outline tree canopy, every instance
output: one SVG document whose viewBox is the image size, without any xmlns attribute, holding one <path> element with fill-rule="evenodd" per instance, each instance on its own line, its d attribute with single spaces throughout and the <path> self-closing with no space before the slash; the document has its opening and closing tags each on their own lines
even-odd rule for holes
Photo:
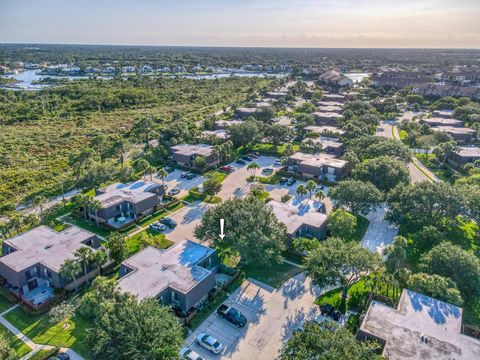
<svg viewBox="0 0 480 360">
<path fill-rule="evenodd" d="M 244 199 L 238 198 L 230 199 L 215 207 L 207 209 L 200 224 L 195 230 L 195 236 L 204 241 L 211 241 L 216 248 L 228 249 L 239 254 L 242 262 L 267 265 L 272 262 L 278 262 L 282 260 L 281 252 L 285 249 L 286 233 L 286 228 L 284 224 L 279 222 L 273 213 L 270 206 L 253 196 L 248 196 Z M 224 219 L 224 239 L 220 239 L 220 219 Z"/>
<path fill-rule="evenodd" d="M 339 184 L 329 191 L 329 195 L 334 202 L 334 207 L 348 210 L 355 214 L 361 214 L 366 215 L 374 208 L 379 205 L 382 200 L 382 193 L 371 183 L 358 180 L 347 180 L 337 183 Z"/>
</svg>

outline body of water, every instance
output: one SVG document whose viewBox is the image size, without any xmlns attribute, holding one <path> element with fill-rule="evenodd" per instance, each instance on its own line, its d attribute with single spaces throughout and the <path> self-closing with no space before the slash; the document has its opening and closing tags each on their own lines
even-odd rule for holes
<svg viewBox="0 0 480 360">
<path fill-rule="evenodd" d="M 39 70 L 26 70 L 13 74 L 3 75 L 2 78 L 12 78 L 19 81 L 11 86 L 5 86 L 4 88 L 23 90 L 38 90 L 47 87 L 57 85 L 55 84 L 36 84 L 32 83 L 45 78 L 55 78 L 72 80 L 85 79 L 91 78 L 88 76 L 65 76 L 45 75 L 39 74 Z M 230 73 L 198 74 L 170 75 L 160 75 L 164 77 L 180 77 L 192 79 L 216 79 L 225 78 L 233 76 L 244 77 L 262 77 L 266 76 L 281 77 L 288 75 L 284 73 L 267 74 L 259 72 L 232 72 Z M 97 76 L 97 78 L 108 79 L 108 77 Z M 152 75 L 144 75 L 147 76 L 154 76 Z"/>
</svg>

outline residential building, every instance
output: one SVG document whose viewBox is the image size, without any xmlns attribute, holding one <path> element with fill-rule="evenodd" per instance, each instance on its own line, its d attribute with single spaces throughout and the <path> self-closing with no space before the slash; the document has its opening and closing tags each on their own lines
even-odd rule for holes
<svg viewBox="0 0 480 360">
<path fill-rule="evenodd" d="M 132 294 L 140 299 L 153 298 L 166 305 L 170 305 L 184 314 L 207 299 L 208 293 L 216 286 L 215 272 L 218 262 L 215 250 L 192 241 L 185 240 L 165 250 L 161 250 L 151 246 L 146 248 L 123 262 L 120 267 L 118 285 L 120 290 Z"/>
<path fill-rule="evenodd" d="M 147 65 L 142 65 L 140 69 L 140 72 L 143 74 L 149 74 L 154 72 L 153 68 L 151 66 Z"/>
<path fill-rule="evenodd" d="M 195 159 L 200 156 L 204 157 L 206 161 L 206 168 L 213 167 L 219 163 L 218 157 L 214 156 L 214 147 L 210 145 L 204 144 L 179 144 L 181 145 L 172 146 L 170 149 L 172 153 L 172 158 L 175 163 L 180 166 L 188 168 L 195 168 Z"/>
<path fill-rule="evenodd" d="M 131 224 L 135 221 L 155 211 L 160 204 L 165 191 L 162 185 L 153 182 L 140 180 L 129 184 L 115 183 L 106 187 L 97 190 L 95 198 L 101 205 L 100 209 L 96 210 L 80 208 L 80 210 L 87 213 L 91 219 L 114 229 L 121 229 Z"/>
<path fill-rule="evenodd" d="M 450 118 L 440 117 L 433 117 L 431 118 L 424 118 L 419 120 L 420 125 L 421 124 L 427 124 L 433 127 L 438 126 L 462 127 L 463 127 L 463 122 L 459 120 Z"/>
<path fill-rule="evenodd" d="M 238 119 L 244 120 L 249 117 L 254 116 L 255 112 L 256 114 L 257 108 L 238 108 L 237 110 L 236 108 L 235 114 Z"/>
<path fill-rule="evenodd" d="M 344 135 L 345 131 L 337 127 L 333 126 L 319 126 L 311 125 L 313 126 L 309 126 L 305 127 L 305 130 L 311 132 L 316 133 L 322 135 L 328 135 L 339 136 Z"/>
<path fill-rule="evenodd" d="M 456 97 L 467 97 L 471 99 L 480 99 L 480 87 L 471 87 L 454 85 L 427 83 L 417 84 L 413 86 L 413 92 L 428 97 L 443 97 L 447 96 Z"/>
<path fill-rule="evenodd" d="M 344 177 L 346 173 L 347 162 L 328 154 L 309 154 L 298 152 L 287 158 L 287 171 L 294 173 L 306 178 L 322 179 L 326 179 L 330 181 L 335 181 Z"/>
<path fill-rule="evenodd" d="M 0 257 L 0 275 L 5 281 L 6 287 L 17 295 L 30 306 L 37 307 L 48 302 L 54 295 L 54 289 L 68 287 L 72 280 L 63 278 L 60 274 L 60 270 L 65 261 L 75 259 L 75 252 L 82 247 L 89 247 L 93 249 L 100 249 L 99 240 L 95 234 L 75 226 L 70 227 L 62 231 L 58 232 L 46 226 L 42 225 L 9 239 L 4 240 L 2 244 L 2 257 Z M 85 277 L 77 276 L 77 286 L 86 281 Z M 89 278 L 96 274 L 89 273 Z M 71 290 L 74 285 L 70 285 Z"/>
<path fill-rule="evenodd" d="M 333 138 L 324 137 L 320 137 L 318 138 L 306 138 L 302 140 L 302 144 L 304 142 L 311 141 L 322 146 L 322 152 L 338 157 L 342 155 L 344 148 L 344 144 L 337 139 Z"/>
<path fill-rule="evenodd" d="M 342 118 L 342 115 L 336 112 L 318 111 L 312 114 L 314 117 L 317 124 L 320 125 L 334 126 L 338 125 L 338 120 Z"/>
<path fill-rule="evenodd" d="M 265 95 L 266 98 L 272 99 L 276 99 L 287 96 L 288 94 L 288 92 L 286 91 L 270 91 L 272 92 L 267 92 Z"/>
<path fill-rule="evenodd" d="M 123 67 L 122 68 L 122 73 L 135 73 L 136 71 L 136 67 L 134 66 L 125 66 Z"/>
<path fill-rule="evenodd" d="M 344 103 L 347 99 L 345 95 L 339 94 L 328 93 L 324 93 L 323 100 L 323 101 L 332 102 Z"/>
<path fill-rule="evenodd" d="M 225 129 L 232 125 L 238 125 L 243 123 L 243 121 L 241 120 L 219 120 L 215 121 L 215 128 L 218 129 Z"/>
<path fill-rule="evenodd" d="M 470 143 L 476 140 L 476 131 L 471 128 L 462 127 L 442 126 L 437 126 L 432 128 L 432 130 L 437 132 L 438 131 L 445 132 L 452 136 L 454 140 L 455 140 L 459 143 Z"/>
<path fill-rule="evenodd" d="M 480 160 L 480 148 L 476 146 L 459 146 L 458 151 L 450 155 L 448 160 L 454 165 L 458 166 L 462 166 L 468 163 L 472 163 L 476 161 Z"/>
<path fill-rule="evenodd" d="M 279 221 L 285 224 L 287 229 L 287 235 L 289 238 L 300 237 L 307 237 L 321 239 L 325 239 L 327 228 L 327 215 L 319 211 L 318 210 L 318 202 L 310 200 L 306 202 L 304 201 L 298 201 L 298 203 L 294 203 L 291 201 L 287 203 L 272 200 L 268 202 L 268 204 Z"/>
<path fill-rule="evenodd" d="M 453 111 L 449 110 L 435 110 L 433 111 L 433 115 L 434 117 L 443 118 L 452 118 L 453 114 Z"/>
<path fill-rule="evenodd" d="M 327 112 L 340 114 L 342 110 L 342 104 L 337 102 L 319 102 L 322 104 L 318 105 L 317 103 L 317 110 L 320 112 Z M 335 105 L 338 104 L 340 105 Z"/>
<path fill-rule="evenodd" d="M 353 86 L 353 81 L 349 78 L 343 75 L 339 72 L 335 70 L 330 70 L 326 72 L 319 76 L 319 80 L 329 85 L 331 85 L 339 87 L 349 87 Z"/>
<path fill-rule="evenodd" d="M 461 333 L 463 309 L 459 307 L 404 288 L 396 309 L 378 301 L 372 301 L 366 313 L 357 335 L 358 339 L 372 339 L 380 342 L 383 346 L 383 356 L 390 360 L 423 360 L 427 359 L 446 360 L 460 359 L 465 360 L 480 359 L 480 340 Z"/>
<path fill-rule="evenodd" d="M 226 130 L 224 130 L 218 129 L 220 130 L 208 131 L 209 130 L 203 131 L 201 133 L 201 138 L 204 139 L 209 139 L 213 137 L 214 137 L 221 140 L 225 140 L 229 138 L 229 136 Z"/>
<path fill-rule="evenodd" d="M 392 70 L 388 70 L 373 74 L 372 78 L 374 86 L 379 87 L 389 87 L 402 88 L 406 86 L 415 86 L 418 84 L 422 84 L 426 83 L 429 79 L 425 72 L 419 71 L 410 71 Z"/>
</svg>

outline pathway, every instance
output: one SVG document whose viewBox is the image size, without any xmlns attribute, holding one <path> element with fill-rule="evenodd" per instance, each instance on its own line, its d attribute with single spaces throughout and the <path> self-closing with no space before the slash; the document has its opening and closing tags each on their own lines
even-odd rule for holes
<svg viewBox="0 0 480 360">
<path fill-rule="evenodd" d="M 3 316 L 17 308 L 20 304 L 16 304 L 11 307 L 0 314 L 0 323 L 4 326 L 11 332 L 21 341 L 27 345 L 32 351 L 20 359 L 24 360 L 28 359 L 41 350 L 45 349 L 46 350 L 52 349 L 55 347 L 48 345 L 44 345 L 38 344 L 34 342 L 8 321 Z M 82 356 L 81 356 L 73 350 L 69 348 L 60 348 L 60 352 L 65 352 L 69 354 L 71 360 L 84 360 Z"/>
<path fill-rule="evenodd" d="M 367 217 L 370 222 L 366 232 L 361 242 L 362 246 L 373 252 L 377 252 L 383 255 L 383 251 L 389 244 L 393 243 L 395 237 L 398 233 L 398 227 L 391 225 L 385 218 L 387 207 L 384 205 L 377 208 L 369 214 Z"/>
<path fill-rule="evenodd" d="M 411 161 L 408 165 L 409 170 L 411 179 L 413 183 L 416 183 L 424 181 L 439 181 L 437 177 L 422 164 L 420 162 L 415 156 L 412 156 Z M 399 140 L 400 138 L 397 127 L 396 126 L 386 122 L 382 122 L 377 130 L 377 136 L 380 136 L 392 139 L 395 139 Z"/>
</svg>

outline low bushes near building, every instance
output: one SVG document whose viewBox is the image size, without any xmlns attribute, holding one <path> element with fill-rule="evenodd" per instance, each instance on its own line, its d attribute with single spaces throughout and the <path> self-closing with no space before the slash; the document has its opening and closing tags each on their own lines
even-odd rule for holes
<svg viewBox="0 0 480 360">
<path fill-rule="evenodd" d="M 49 359 L 54 356 L 58 354 L 59 350 L 57 347 L 55 347 L 51 349 L 42 349 L 29 358 L 31 359 L 29 360 L 45 360 Z"/>
</svg>

